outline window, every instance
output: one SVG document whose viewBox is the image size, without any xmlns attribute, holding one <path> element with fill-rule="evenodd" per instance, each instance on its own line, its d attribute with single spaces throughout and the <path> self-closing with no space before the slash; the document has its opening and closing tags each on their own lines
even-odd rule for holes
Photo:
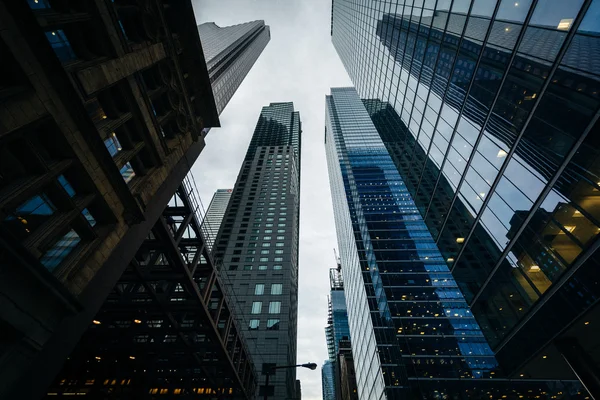
<svg viewBox="0 0 600 400">
<path fill-rule="evenodd" d="M 258 329 L 260 324 L 260 320 L 258 319 L 251 319 L 249 322 L 249 330 L 256 330 Z"/>
<path fill-rule="evenodd" d="M 58 266 L 71 252 L 79 243 L 81 240 L 80 236 L 72 228 L 50 248 L 42 257 L 40 261 L 44 266 L 50 270 L 52 270 Z"/>
<path fill-rule="evenodd" d="M 271 229 L 267 229 L 263 232 L 266 233 L 272 233 L 272 230 Z"/>
<path fill-rule="evenodd" d="M 253 302 L 252 305 L 251 314 L 260 314 L 262 310 L 262 302 L 258 301 L 259 302 Z"/>
<path fill-rule="evenodd" d="M 246 257 L 245 260 L 245 262 L 254 262 L 254 257 Z"/>
<path fill-rule="evenodd" d="M 257 295 L 263 295 L 264 293 L 265 284 L 256 284 L 255 286 L 255 290 L 254 294 Z M 272 292 L 272 287 L 271 290 Z"/>
<path fill-rule="evenodd" d="M 280 240 L 285 240 L 285 237 L 283 236 L 277 236 L 277 238 L 275 239 Z"/>
<path fill-rule="evenodd" d="M 270 250 L 268 249 L 263 249 L 265 250 L 261 250 L 261 254 L 263 255 L 271 253 L 270 252 Z"/>
<path fill-rule="evenodd" d="M 281 249 L 277 249 L 276 251 L 275 249 L 275 254 L 283 254 L 284 252 L 285 251 Z"/>
<path fill-rule="evenodd" d="M 265 236 L 264 235 L 263 240 L 271 240 L 272 237 L 270 236 Z"/>
<path fill-rule="evenodd" d="M 267 242 L 263 242 L 262 245 L 262 247 L 270 247 L 271 245 L 271 243 Z"/>
<path fill-rule="evenodd" d="M 285 229 L 279 229 L 278 228 L 277 233 L 285 233 Z"/>
<path fill-rule="evenodd" d="M 274 265 L 273 268 L 275 270 L 280 270 L 282 269 L 282 265 Z"/>
<path fill-rule="evenodd" d="M 250 240 L 258 240 L 258 236 L 250 236 Z"/>
<path fill-rule="evenodd" d="M 268 320 L 267 321 L 267 330 L 279 330 L 279 324 L 280 320 L 278 319 L 270 319 Z"/>
<path fill-rule="evenodd" d="M 230 271 L 234 271 L 238 269 L 238 265 L 230 265 L 229 268 Z"/>
<path fill-rule="evenodd" d="M 281 310 L 281 302 L 279 301 L 275 301 L 273 302 L 269 302 L 269 314 L 279 314 Z M 263 304 L 259 302 L 261 305 Z"/>
<path fill-rule="evenodd" d="M 258 270 L 267 270 L 267 265 L 259 265 L 258 268 Z"/>
<path fill-rule="evenodd" d="M 256 250 L 251 249 L 247 251 L 247 254 L 256 254 Z"/>
<path fill-rule="evenodd" d="M 272 284 L 270 294 L 273 295 L 281 295 L 282 293 L 282 284 L 280 283 L 276 283 L 278 284 Z"/>
<path fill-rule="evenodd" d="M 278 223 L 278 227 L 284 227 L 287 225 L 284 223 Z"/>
<path fill-rule="evenodd" d="M 268 227 L 273 227 L 273 223 L 266 223 L 265 226 Z"/>
<path fill-rule="evenodd" d="M 128 183 L 135 177 L 135 173 L 133 169 L 133 168 L 129 162 L 127 162 L 120 170 L 120 174 L 121 174 L 125 182 Z"/>
<path fill-rule="evenodd" d="M 284 247 L 284 243 L 282 242 L 278 242 L 277 244 L 276 242 L 276 247 Z"/>
<path fill-rule="evenodd" d="M 68 193 L 69 197 L 74 197 L 76 193 L 75 192 L 72 186 L 68 181 L 64 175 L 60 175 L 57 179 L 65 191 Z"/>
<path fill-rule="evenodd" d="M 244 265 L 243 270 L 248 270 L 246 271 L 251 270 L 252 270 L 252 265 Z"/>
<path fill-rule="evenodd" d="M 276 262 L 281 262 L 283 261 L 283 257 L 275 257 L 274 260 Z"/>
<path fill-rule="evenodd" d="M 280 216 L 279 221 L 285 221 L 288 219 L 285 217 L 281 217 Z"/>
<path fill-rule="evenodd" d="M 269 258 L 267 257 L 261 257 L 260 260 L 260 262 L 268 262 L 269 260 Z"/>
<path fill-rule="evenodd" d="M 255 242 L 251 243 L 248 243 L 248 247 L 253 248 L 257 246 L 257 243 Z M 237 244 L 236 245 L 237 247 Z"/>
</svg>

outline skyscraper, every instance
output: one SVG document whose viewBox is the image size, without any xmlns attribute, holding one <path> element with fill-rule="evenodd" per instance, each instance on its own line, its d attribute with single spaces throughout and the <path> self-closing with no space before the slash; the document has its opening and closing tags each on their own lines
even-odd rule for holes
<svg viewBox="0 0 600 400">
<path fill-rule="evenodd" d="M 270 28 L 259 20 L 221 28 L 212 22 L 201 24 L 198 28 L 203 47 L 218 112 L 221 113 L 270 40 Z"/>
<path fill-rule="evenodd" d="M 233 189 L 217 189 L 212 198 L 202 223 L 203 229 L 207 234 L 207 245 L 210 251 L 212 251 L 213 246 L 227 208 Z"/>
<path fill-rule="evenodd" d="M 321 370 L 322 376 L 321 378 L 322 382 L 322 400 L 335 400 L 335 396 L 334 373 L 334 368 L 333 364 L 330 360 L 326 360 L 323 365 Z"/>
<path fill-rule="evenodd" d="M 329 359 L 333 369 L 333 391 L 334 397 L 339 398 L 341 393 L 340 380 L 340 374 L 341 374 L 339 361 L 340 353 L 340 341 L 350 342 L 350 333 L 348 323 L 348 318 L 344 290 L 344 285 L 341 273 L 341 265 L 338 259 L 338 267 L 330 269 L 329 278 L 330 276 L 330 295 L 328 299 L 328 318 L 327 325 L 325 329 Z"/>
<path fill-rule="evenodd" d="M 336 226 L 343 270 L 349 324 L 360 399 L 434 398 L 460 395 L 466 398 L 476 398 L 491 394 L 501 397 L 510 395 L 534 398 L 545 392 L 556 396 L 559 392 L 577 396 L 572 390 L 578 386 L 573 382 L 554 382 L 550 385 L 523 379 L 509 381 L 500 369 L 492 351 L 424 222 L 364 105 L 353 88 L 333 88 L 326 100 L 326 147 Z"/>
<path fill-rule="evenodd" d="M 600 223 L 595 205 L 599 194 L 598 131 L 600 35 L 599 1 L 443 1 L 422 3 L 334 0 L 332 15 L 332 40 L 395 163 L 414 202 L 503 369 L 512 377 L 572 378 L 578 375 L 591 392 L 600 392 L 598 384 L 600 357 L 596 351 L 600 338 L 591 332 L 598 319 L 598 230 Z"/>
<path fill-rule="evenodd" d="M 266 392 L 274 399 L 295 398 L 295 369 L 282 369 L 271 375 L 269 387 L 265 387 L 260 380 L 272 365 L 296 365 L 298 280 L 298 256 L 301 124 L 299 113 L 294 111 L 293 103 L 273 103 L 263 108 L 237 179 L 213 252 L 220 267 L 222 280 L 237 300 L 239 320 L 245 327 L 250 351 L 259 375 L 259 396 Z"/>
<path fill-rule="evenodd" d="M 3 68 L 0 86 L 0 271 L 0 398 L 12 399 L 41 397 L 129 264 L 205 145 L 201 130 L 220 125 L 190 1 L 161 0 L 153 3 L 80 1 L 76 4 L 57 1 L 0 1 L 0 56 Z"/>
</svg>

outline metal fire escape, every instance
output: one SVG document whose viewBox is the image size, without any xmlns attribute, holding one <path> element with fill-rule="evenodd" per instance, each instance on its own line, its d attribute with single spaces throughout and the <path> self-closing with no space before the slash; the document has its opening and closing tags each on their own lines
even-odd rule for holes
<svg viewBox="0 0 600 400">
<path fill-rule="evenodd" d="M 252 399 L 255 393 L 256 375 L 249 353 L 219 279 L 210 254 L 205 244 L 207 232 L 201 230 L 199 207 L 192 182 L 185 179 L 105 302 L 48 393 L 53 396 L 84 394 L 96 398 L 135 399 L 192 398 L 221 398 Z"/>
</svg>

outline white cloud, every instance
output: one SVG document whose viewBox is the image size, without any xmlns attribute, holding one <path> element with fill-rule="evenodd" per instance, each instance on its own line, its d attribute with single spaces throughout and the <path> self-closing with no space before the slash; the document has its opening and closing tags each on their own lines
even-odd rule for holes
<svg viewBox="0 0 600 400">
<path fill-rule="evenodd" d="M 298 329 L 298 362 L 316 362 L 320 367 L 316 370 L 298 369 L 298 378 L 302 383 L 303 400 L 321 399 L 320 365 L 327 357 L 324 329 L 327 315 L 327 295 L 329 291 L 328 269 L 335 264 L 333 252 L 336 242 L 324 147 L 324 99 L 330 87 L 352 85 L 331 43 L 330 34 L 331 1 L 321 0 L 195 0 L 194 7 L 198 23 L 211 22 L 224 26 L 260 19 L 271 27 L 271 41 L 221 115 L 221 128 L 211 130 L 207 138 L 207 146 L 192 169 L 206 207 L 215 189 L 233 187 L 262 106 L 272 102 L 293 101 L 296 110 L 300 112 L 303 128 L 302 143 L 299 310 Z"/>
</svg>

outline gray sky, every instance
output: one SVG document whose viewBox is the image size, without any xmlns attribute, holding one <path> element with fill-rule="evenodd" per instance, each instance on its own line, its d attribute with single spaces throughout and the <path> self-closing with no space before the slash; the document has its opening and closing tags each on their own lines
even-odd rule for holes
<svg viewBox="0 0 600 400">
<path fill-rule="evenodd" d="M 194 9 L 198 23 L 211 22 L 224 26 L 261 19 L 271 28 L 271 40 L 246 78 L 221 115 L 221 128 L 211 130 L 207 138 L 207 145 L 192 170 L 206 208 L 216 188 L 233 188 L 262 106 L 275 102 L 293 101 L 296 110 L 300 112 L 302 123 L 302 164 L 300 238 L 298 349 L 298 362 L 316 362 L 319 366 L 317 370 L 298 369 L 298 377 L 302 383 L 302 393 L 305 400 L 321 399 L 320 367 L 327 357 L 324 329 L 326 322 L 329 285 L 328 271 L 334 264 L 333 248 L 337 247 L 324 148 L 325 97 L 331 87 L 352 85 L 331 43 L 330 34 L 331 0 L 194 0 Z"/>
</svg>

